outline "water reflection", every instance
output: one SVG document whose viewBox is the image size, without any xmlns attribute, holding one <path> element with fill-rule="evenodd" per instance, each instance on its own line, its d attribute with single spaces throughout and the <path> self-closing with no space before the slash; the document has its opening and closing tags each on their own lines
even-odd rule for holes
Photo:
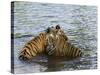
<svg viewBox="0 0 100 75">
<path fill-rule="evenodd" d="M 74 61 L 76 59 L 77 59 L 77 60 L 81 58 L 76 58 L 75 59 L 63 57 L 56 57 L 48 56 L 47 69 L 45 70 L 46 72 L 55 71 L 63 71 L 65 68 L 68 69 L 70 68 L 70 70 L 73 69 L 71 70 L 78 69 L 76 63 L 71 62 Z"/>
</svg>

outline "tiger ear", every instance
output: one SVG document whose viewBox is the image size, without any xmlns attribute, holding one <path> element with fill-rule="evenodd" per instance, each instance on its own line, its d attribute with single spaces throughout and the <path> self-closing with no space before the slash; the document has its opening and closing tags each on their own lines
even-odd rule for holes
<svg viewBox="0 0 100 75">
<path fill-rule="evenodd" d="M 53 28 L 54 28 L 54 26 L 50 27 Z"/>
<path fill-rule="evenodd" d="M 48 27 L 46 31 L 46 33 L 49 33 L 50 31 L 50 27 Z"/>
<path fill-rule="evenodd" d="M 56 29 L 60 29 L 60 26 L 58 25 L 56 25 Z"/>
</svg>

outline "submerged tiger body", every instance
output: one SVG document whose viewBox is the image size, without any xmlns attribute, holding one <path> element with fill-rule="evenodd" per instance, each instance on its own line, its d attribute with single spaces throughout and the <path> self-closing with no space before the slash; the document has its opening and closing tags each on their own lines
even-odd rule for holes
<svg viewBox="0 0 100 75">
<path fill-rule="evenodd" d="M 38 54 L 43 53 L 45 49 L 46 41 L 45 42 L 46 38 L 46 34 L 44 33 L 40 33 L 39 35 L 28 42 L 27 42 L 20 52 L 19 55 L 19 59 L 22 60 L 30 60 L 31 59 Z"/>
<path fill-rule="evenodd" d="M 75 47 L 69 43 L 67 42 L 69 41 L 68 38 L 62 30 L 61 30 L 59 25 L 55 26 L 57 27 L 52 27 L 47 29 L 46 32 L 40 33 L 39 35 L 28 42 L 27 42 L 20 52 L 19 55 L 19 59 L 22 60 L 30 60 L 34 57 L 39 54 L 46 53 L 47 55 L 54 56 L 63 56 L 72 57 L 76 57 L 81 56 L 82 53 L 81 50 Z"/>
<path fill-rule="evenodd" d="M 68 37 L 66 41 L 66 38 L 64 33 L 59 30 L 61 30 L 60 27 L 58 29 L 57 27 L 53 29 L 51 28 L 50 27 L 48 34 L 49 32 L 48 37 L 46 50 L 48 54 L 48 55 L 55 56 L 65 56 L 71 58 L 78 57 L 82 55 L 82 53 L 80 49 L 75 47 L 76 46 L 71 45 L 68 41 Z"/>
</svg>

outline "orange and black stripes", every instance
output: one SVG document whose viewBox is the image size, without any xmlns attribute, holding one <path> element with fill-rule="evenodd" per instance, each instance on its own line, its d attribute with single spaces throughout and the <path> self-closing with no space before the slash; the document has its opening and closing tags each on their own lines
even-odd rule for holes
<svg viewBox="0 0 100 75">
<path fill-rule="evenodd" d="M 79 48 L 77 48 L 64 40 L 62 36 L 59 36 L 59 39 L 56 40 L 55 43 L 51 43 L 51 46 L 50 45 L 46 46 L 51 49 L 50 50 L 46 52 L 48 53 L 48 55 L 51 55 L 51 56 L 65 56 L 70 58 L 80 57 L 82 54 L 81 50 Z M 52 48 L 50 48 L 52 46 Z M 49 46 L 49 47 L 48 46 Z M 46 50 L 47 50 L 47 49 Z"/>
<path fill-rule="evenodd" d="M 25 45 L 22 49 L 19 55 L 19 59 L 22 60 L 26 60 L 31 59 L 35 56 L 40 53 L 43 53 L 45 48 L 46 38 L 46 34 L 44 33 L 40 33 L 39 36 L 38 36 L 31 40 L 27 43 Z"/>
<path fill-rule="evenodd" d="M 82 55 L 82 53 L 80 49 L 75 47 L 76 46 L 71 45 L 68 41 L 68 39 L 64 33 L 63 33 L 61 29 L 56 29 L 52 28 L 54 29 L 51 28 L 51 31 L 49 35 L 48 33 L 47 44 L 46 50 L 48 55 L 55 56 L 65 56 L 71 58 L 78 57 Z M 49 40 L 53 39 L 52 40 L 52 41 Z M 50 29 L 49 30 L 50 32 Z M 54 33 L 55 33 L 55 34 L 54 35 Z M 65 39 L 65 37 L 66 37 L 66 38 Z"/>
<path fill-rule="evenodd" d="M 68 45 L 66 55 L 69 57 L 80 57 L 82 54 L 81 50 L 78 48 L 77 48 L 69 43 L 66 44 Z"/>
<path fill-rule="evenodd" d="M 48 28 L 46 32 L 38 34 L 40 35 L 36 37 L 31 40 L 25 44 L 25 45 L 22 49 L 19 55 L 19 59 L 24 60 L 29 60 L 31 59 L 38 54 L 43 53 L 45 53 L 52 56 L 65 56 L 70 58 L 79 57 L 83 54 L 82 53 L 80 49 L 75 47 L 76 46 L 71 45 L 68 41 L 69 41 L 67 36 L 65 34 L 60 28 L 58 25 L 54 28 L 55 27 Z"/>
</svg>

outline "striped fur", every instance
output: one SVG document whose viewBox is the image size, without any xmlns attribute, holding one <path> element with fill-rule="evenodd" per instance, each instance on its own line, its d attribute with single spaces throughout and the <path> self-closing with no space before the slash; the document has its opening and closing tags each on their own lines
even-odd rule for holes
<svg viewBox="0 0 100 75">
<path fill-rule="evenodd" d="M 62 30 L 61 30 L 59 25 L 58 25 L 55 27 L 48 28 L 46 32 L 38 34 L 40 35 L 36 37 L 31 40 L 25 44 L 25 45 L 22 49 L 19 54 L 19 59 L 22 60 L 29 60 L 33 58 L 35 56 L 39 54 L 44 53 L 46 52 L 48 55 L 55 56 L 63 56 L 72 57 L 76 57 L 81 56 L 82 53 L 81 50 L 75 47 L 69 43 L 68 42 L 68 38 Z"/>
<path fill-rule="evenodd" d="M 81 56 L 82 54 L 81 50 L 78 48 L 77 48 L 69 43 L 68 40 L 65 39 L 65 34 L 61 32 L 61 29 L 59 29 L 56 31 L 55 32 L 56 28 L 52 29 L 52 28 L 49 30 L 53 31 L 49 33 L 51 34 L 48 34 L 47 45 L 46 50 L 48 55 L 57 56 L 66 56 L 72 58 Z M 59 33 L 59 31 L 60 31 L 60 32 Z M 54 33 L 55 33 L 55 34 L 54 35 Z M 51 37 L 51 35 L 52 35 L 52 36 Z"/>
<path fill-rule="evenodd" d="M 46 34 L 44 33 L 40 33 L 39 36 L 36 37 L 31 40 L 24 45 L 26 46 L 24 46 L 19 54 L 19 59 L 22 60 L 27 60 L 31 59 L 38 54 L 43 53 L 45 49 L 46 41 Z"/>
</svg>

